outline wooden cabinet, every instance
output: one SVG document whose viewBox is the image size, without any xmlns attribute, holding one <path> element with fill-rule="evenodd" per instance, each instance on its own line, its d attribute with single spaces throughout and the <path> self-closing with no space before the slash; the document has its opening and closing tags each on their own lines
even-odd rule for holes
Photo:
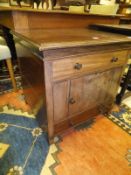
<svg viewBox="0 0 131 175">
<path fill-rule="evenodd" d="M 59 133 L 64 130 L 82 122 L 100 113 L 100 112 L 104 113 L 109 112 L 115 100 L 116 95 L 118 90 L 120 79 L 123 70 L 123 66 L 127 60 L 128 50 L 123 50 L 116 50 L 108 51 L 103 53 L 99 51 L 99 52 L 77 56 L 78 55 L 68 57 L 64 59 L 56 59 L 51 62 L 51 73 L 52 81 L 51 85 L 53 89 L 53 107 L 54 111 L 53 120 L 54 132 L 55 134 Z"/>
<path fill-rule="evenodd" d="M 31 36 L 34 37 L 34 29 L 29 36 L 29 31 L 22 33 L 19 35 L 19 44 L 16 44 L 16 48 L 20 64 L 22 74 L 24 94 L 27 102 L 33 110 L 42 99 L 40 107 L 43 111 L 40 115 L 40 117 L 45 119 L 39 123 L 42 125 L 46 124 L 48 131 L 49 141 L 52 142 L 54 137 L 71 128 L 101 113 L 109 112 L 115 99 L 119 85 L 121 75 L 128 58 L 128 53 L 131 47 L 131 39 L 124 36 L 120 36 L 116 37 L 116 34 L 112 35 L 112 40 L 110 34 L 99 32 L 86 31 L 81 29 L 82 36 L 82 41 L 80 42 L 81 35 L 77 32 L 76 38 L 77 42 L 75 43 L 74 30 L 64 30 L 62 36 L 66 36 L 62 39 L 53 33 L 51 39 L 51 30 L 49 36 L 45 35 L 47 31 L 43 31 L 42 41 L 39 41 L 41 37 L 36 40 L 37 37 L 33 39 L 33 42 L 29 42 Z M 100 40 L 98 41 L 93 39 L 94 34 Z M 60 40 L 61 44 L 53 42 Z M 34 43 L 35 39 L 37 42 L 36 46 Z M 63 40 L 67 42 L 64 46 Z M 84 38 L 89 39 L 83 42 Z M 67 41 L 72 37 L 72 41 Z M 48 36 L 49 38 L 49 42 L 47 42 Z M 23 41 L 24 36 L 25 40 Z"/>
<path fill-rule="evenodd" d="M 41 108 L 45 108 L 46 110 L 49 134 L 50 141 L 57 135 L 66 130 L 89 119 L 90 118 L 95 116 L 102 112 L 103 113 L 108 112 L 111 108 L 116 96 L 119 85 L 120 79 L 122 73 L 123 67 L 127 60 L 128 50 L 119 50 L 108 52 L 101 53 L 100 51 L 97 53 L 77 55 L 64 58 L 50 60 L 46 60 L 39 59 L 36 55 L 33 55 L 34 52 L 30 53 L 29 49 L 24 49 L 29 51 L 28 55 L 24 50 L 25 56 L 20 58 L 20 62 L 23 79 L 23 83 L 25 98 L 28 104 L 34 109 L 37 104 L 42 98 L 43 100 Z M 41 72 L 45 72 L 45 74 L 41 74 Z"/>
<path fill-rule="evenodd" d="M 24 50 L 25 56 L 23 57 L 19 57 L 23 79 L 23 83 L 25 98 L 28 104 L 34 109 L 36 104 L 43 98 L 43 102 L 41 108 L 46 108 L 46 119 L 48 124 L 49 136 L 50 142 L 57 135 L 66 130 L 89 119 L 90 118 L 95 116 L 102 112 L 103 113 L 108 112 L 111 108 L 116 96 L 124 64 L 126 63 L 128 54 L 128 50 L 115 50 L 108 51 L 103 53 L 100 51 L 90 54 L 82 54 L 81 56 L 75 55 L 71 56 L 67 56 L 64 58 L 48 60 L 38 59 L 37 54 L 33 55 L 34 52 L 30 53 L 29 49 L 25 49 L 31 54 L 27 54 Z"/>
</svg>

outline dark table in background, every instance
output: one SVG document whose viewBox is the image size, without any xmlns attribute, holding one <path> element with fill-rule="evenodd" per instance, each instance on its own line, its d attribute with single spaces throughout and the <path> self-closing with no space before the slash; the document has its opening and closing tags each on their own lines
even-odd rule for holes
<svg viewBox="0 0 131 175">
<path fill-rule="evenodd" d="M 94 24 L 89 27 L 91 28 L 95 29 L 94 28 L 98 30 L 106 31 L 114 33 L 116 33 L 119 34 L 117 33 L 123 34 L 128 36 L 126 37 L 131 37 L 131 24 L 127 24 L 129 25 L 125 24 L 115 25 L 99 24 Z M 130 87 L 131 89 L 131 64 L 129 64 L 129 67 L 127 72 L 125 76 L 124 78 L 123 76 L 123 81 L 121 87 L 122 87 L 120 92 L 116 97 L 116 103 L 119 105 L 121 102 L 123 97 L 126 96 L 126 98 L 129 94 L 130 97 L 131 93 L 130 91 L 128 94 L 128 95 L 125 95 L 126 90 L 129 89 L 127 90 L 131 91 Z M 130 55 L 129 53 L 130 57 L 129 59 L 131 59 L 131 52 Z M 130 20 L 131 22 L 131 19 Z"/>
</svg>

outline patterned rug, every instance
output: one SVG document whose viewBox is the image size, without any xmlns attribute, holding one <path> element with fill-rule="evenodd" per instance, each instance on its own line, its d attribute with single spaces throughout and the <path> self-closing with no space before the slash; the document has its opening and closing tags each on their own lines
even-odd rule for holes
<svg viewBox="0 0 131 175">
<path fill-rule="evenodd" d="M 119 109 L 119 111 L 111 111 L 113 112 L 109 115 L 107 117 L 112 121 L 123 129 L 129 134 L 131 135 L 131 108 L 130 108 L 124 104 L 122 104 Z"/>
<path fill-rule="evenodd" d="M 0 80 L 0 95 L 4 93 L 11 92 L 13 88 L 12 85 L 11 80 L 10 79 L 6 79 L 4 80 Z M 20 89 L 21 89 L 21 77 L 19 76 L 14 78 L 16 79 L 16 82 L 17 88 Z"/>
<path fill-rule="evenodd" d="M 101 115 L 98 116 L 93 124 L 89 123 L 90 127 L 87 127 L 80 130 L 76 130 L 64 136 L 61 142 L 58 144 L 60 149 L 59 153 L 57 155 L 57 163 L 55 167 L 54 165 L 54 170 L 57 175 L 89 175 L 114 175 L 118 174 L 123 175 L 128 175 L 131 173 L 130 164 L 130 155 L 131 141 L 130 136 L 119 127 L 105 117 Z"/>
<path fill-rule="evenodd" d="M 130 170 L 131 164 L 131 142 L 130 138 L 131 130 L 131 110 L 127 105 L 122 104 L 118 111 L 113 111 L 109 116 L 91 119 L 84 123 L 80 125 L 75 127 L 69 134 L 65 135 L 62 140 L 57 145 L 57 153 L 55 156 L 56 161 L 52 166 L 52 174 L 63 175 L 77 175 L 81 174 L 86 175 L 88 174 L 93 175 L 101 174 L 102 175 L 111 175 L 109 174 L 115 175 L 116 171 L 120 174 L 125 175 L 130 174 L 131 168 Z M 123 129 L 127 132 L 123 132 L 122 130 Z M 111 121 L 107 120 L 108 117 Z M 118 125 L 114 125 L 114 123 Z M 77 154 L 74 153 L 77 152 Z M 119 144 L 119 149 L 118 147 Z"/>
<path fill-rule="evenodd" d="M 47 134 L 42 131 L 41 128 L 39 128 L 37 123 L 35 119 L 26 117 L 8 114 L 1 113 L 0 116 L 0 175 L 39 175 L 41 171 L 48 152 L 49 147 L 47 139 Z"/>
<path fill-rule="evenodd" d="M 12 175 L 16 174 L 19 175 L 23 173 L 23 175 L 51 175 L 56 174 L 56 169 L 54 169 L 61 161 L 61 159 L 57 158 L 58 153 L 60 149 L 64 149 L 60 146 L 56 146 L 59 144 L 48 145 L 46 133 L 43 133 L 37 137 L 44 135 L 42 142 L 40 143 L 38 138 L 36 142 L 32 134 L 33 129 L 39 127 L 35 119 L 35 116 L 30 113 L 24 111 L 28 111 L 27 107 L 24 103 L 19 96 L 22 93 L 20 89 L 20 92 L 14 93 L 12 92 L 2 95 L 1 94 L 0 103 L 3 107 L 1 109 L 0 119 L 0 123 L 7 123 L 7 127 L 4 131 L 0 131 L 0 175 L 8 175 L 6 174 Z M 130 128 L 130 124 L 127 121 L 127 117 L 130 122 L 130 110 L 129 107 L 122 105 L 119 112 L 114 111 L 108 118 L 121 127 L 125 125 L 121 125 L 126 121 L 126 128 Z M 76 127 L 68 134 L 68 136 L 72 135 L 72 132 L 76 133 L 76 131 L 80 133 L 87 130 L 90 132 L 90 130 L 96 123 L 95 119 L 91 119 L 83 124 Z M 130 165 L 130 152 L 131 144 L 125 151 L 125 160 L 127 163 L 127 165 Z M 9 140 L 8 142 L 4 142 L 6 138 L 3 134 L 4 132 Z M 119 116 L 124 116 L 126 112 L 126 120 L 122 119 L 123 118 Z M 31 146 L 35 141 L 34 147 L 32 151 Z M 36 145 L 45 145 L 43 146 L 39 146 L 39 149 Z M 6 104 L 11 104 L 8 106 L 3 106 Z M 75 162 L 71 165 L 75 167 Z M 112 127 L 115 126 L 111 121 Z M 60 174 L 64 175 L 62 170 Z M 122 122 L 114 122 L 119 120 Z M 102 128 L 106 124 L 100 126 Z M 17 127 L 18 126 L 22 126 L 23 128 Z M 18 136 L 19 141 L 16 140 Z M 38 152 L 38 158 L 36 153 L 36 152 Z M 129 133 L 128 129 L 125 130 Z M 19 120 L 18 122 L 18 118 L 22 118 Z M 108 119 L 107 123 L 110 123 Z M 106 127 L 105 129 L 106 133 L 107 131 Z M 26 144 L 28 146 L 22 146 Z M 17 144 L 20 145 L 21 146 L 17 146 Z M 29 152 L 31 150 L 31 155 Z M 88 153 L 85 153 L 85 157 L 86 155 Z M 43 154 L 45 156 L 40 156 Z M 20 156 L 22 158 L 19 160 Z M 11 139 L 14 138 L 14 141 Z M 1 166 L 4 164 L 4 167 Z M 11 119 L 15 118 L 15 120 Z M 4 127 L 2 124 L 2 128 Z M 24 129 L 26 128 L 30 130 Z M 116 132 L 116 128 L 115 130 L 114 132 Z M 23 154 L 23 150 L 25 151 Z M 37 166 L 35 165 L 40 164 Z M 99 131 L 99 126 L 98 128 Z M 123 138 L 125 137 L 120 137 Z M 83 155 L 83 150 L 82 153 Z M 10 157 L 11 154 L 11 159 Z"/>
</svg>

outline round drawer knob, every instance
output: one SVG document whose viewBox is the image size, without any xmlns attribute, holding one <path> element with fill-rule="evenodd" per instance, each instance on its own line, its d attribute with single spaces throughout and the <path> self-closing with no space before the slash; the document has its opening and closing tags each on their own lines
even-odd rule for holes
<svg viewBox="0 0 131 175">
<path fill-rule="evenodd" d="M 111 62 L 117 62 L 118 60 L 118 58 L 117 57 L 113 57 L 111 60 Z"/>
<path fill-rule="evenodd" d="M 69 101 L 70 104 L 74 104 L 76 101 L 72 98 L 70 98 Z"/>
<path fill-rule="evenodd" d="M 118 60 L 118 58 L 114 58 L 114 62 L 117 62 Z"/>
<path fill-rule="evenodd" d="M 76 63 L 74 67 L 74 69 L 80 70 L 82 68 L 82 64 L 78 63 Z"/>
</svg>

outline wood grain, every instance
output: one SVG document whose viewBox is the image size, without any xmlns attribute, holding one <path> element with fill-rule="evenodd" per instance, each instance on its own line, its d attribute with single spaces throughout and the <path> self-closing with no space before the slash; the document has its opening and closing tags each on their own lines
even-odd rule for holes
<svg viewBox="0 0 131 175">
<path fill-rule="evenodd" d="M 9 28 L 14 29 L 14 25 L 12 13 L 11 11 L 7 12 L 9 11 L 5 11 L 4 14 L 1 10 L 0 13 L 0 25 L 7 26 Z"/>
<path fill-rule="evenodd" d="M 108 113 L 111 108 L 113 103 L 115 100 L 115 96 L 117 92 L 119 86 L 120 76 L 122 72 L 122 67 L 118 67 L 120 68 L 111 69 L 107 71 L 95 74 L 95 73 L 88 75 L 79 77 L 65 81 L 61 81 L 53 85 L 53 89 L 54 99 L 53 103 L 54 105 L 54 128 L 55 134 L 58 134 L 65 130 L 66 130 L 75 125 L 85 121 L 94 116 L 99 114 L 100 112 L 107 113 Z"/>
<path fill-rule="evenodd" d="M 44 73 L 43 71 L 45 78 L 45 87 L 46 103 L 47 118 L 48 122 L 48 132 L 49 142 L 51 143 L 54 137 L 54 111 L 53 104 L 54 106 L 53 101 L 53 92 L 52 88 L 53 90 L 52 77 L 52 63 L 50 62 L 44 61 L 43 63 L 44 69 Z"/>
<path fill-rule="evenodd" d="M 59 13 L 55 12 L 57 13 L 36 13 L 34 16 L 34 13 L 28 13 L 29 15 L 29 28 L 33 29 L 36 28 L 41 28 L 45 29 L 54 28 L 85 28 L 90 24 L 98 22 L 97 23 L 115 24 L 119 24 L 119 17 L 115 17 L 113 18 L 110 16 L 105 16 L 91 15 L 84 13 L 86 14 L 72 14 L 68 12 L 66 13 Z M 77 17 L 77 21 L 76 19 Z"/>
<path fill-rule="evenodd" d="M 20 67 L 22 78 L 22 84 L 26 102 L 29 104 L 32 109 L 34 109 L 37 104 L 42 98 L 43 104 L 43 108 L 45 105 L 45 93 L 44 78 L 43 74 L 40 73 L 43 72 L 44 72 L 43 62 L 34 55 L 26 48 L 23 47 L 17 43 L 16 48 L 17 50 L 17 54 L 19 58 Z"/>
<path fill-rule="evenodd" d="M 78 57 L 78 56 L 80 57 L 87 54 L 87 50 L 88 51 L 88 55 L 91 55 L 96 53 L 98 54 L 105 53 L 105 51 L 106 49 L 106 52 L 110 52 L 110 53 L 115 51 L 128 50 L 128 52 L 131 48 L 131 47 L 130 43 L 119 43 L 119 45 L 115 43 L 111 43 L 113 44 L 103 45 L 98 45 L 91 47 L 93 46 L 83 46 L 85 47 L 78 46 L 76 50 L 76 47 L 64 48 L 59 49 L 61 50 L 57 49 L 47 50 L 44 51 L 45 59 L 52 60 L 58 60 L 58 58 L 62 59 L 69 58 L 73 56 L 74 57 Z"/>
<path fill-rule="evenodd" d="M 71 81 L 70 98 L 73 98 L 75 101 L 75 103 L 69 105 L 69 115 L 71 116 L 77 114 L 86 110 L 90 110 L 92 109 L 99 108 L 99 106 L 103 104 L 103 105 L 108 106 L 108 100 L 107 102 L 105 101 L 106 97 L 111 98 L 108 92 L 110 86 L 110 82 L 109 80 L 112 74 L 112 70 L 104 72 L 95 74 L 94 74 L 83 76 L 79 78 L 74 79 Z M 105 88 L 105 84 L 107 85 Z M 88 115 L 87 118 L 89 117 Z"/>
<path fill-rule="evenodd" d="M 53 77 L 54 81 L 71 77 L 75 75 L 80 75 L 89 73 L 93 71 L 98 72 L 96 71 L 104 70 L 121 66 L 127 61 L 127 51 L 125 50 L 126 51 L 109 52 L 101 54 L 97 54 L 97 56 L 93 54 L 91 55 L 82 55 L 79 57 L 71 57 L 66 59 L 58 60 L 54 61 L 53 64 Z M 81 64 L 82 66 L 79 70 L 74 68 L 76 64 Z M 115 62 L 112 62 L 113 57 L 119 59 Z M 97 61 L 97 65 L 96 63 Z"/>
<path fill-rule="evenodd" d="M 84 122 L 94 118 L 95 115 L 96 117 L 99 113 L 100 112 L 98 108 L 94 107 L 96 108 L 88 109 L 88 110 L 78 114 L 74 115 L 70 117 L 68 115 L 68 120 L 63 120 L 62 122 L 62 119 L 59 123 L 57 122 L 54 126 L 54 135 L 58 135 L 62 136 L 64 133 L 68 132 L 73 129 L 73 127 L 78 125 Z"/>
<path fill-rule="evenodd" d="M 120 44 L 124 43 L 128 44 L 131 43 L 131 38 L 128 37 L 123 35 L 117 34 L 118 35 L 111 33 L 107 32 L 103 32 L 94 30 L 87 29 L 77 28 L 74 33 L 74 29 L 58 29 L 50 30 L 52 29 L 34 30 L 21 30 L 17 32 L 13 32 L 19 37 L 22 37 L 23 39 L 34 43 L 34 45 L 38 46 L 41 51 L 56 49 L 67 48 L 73 47 L 88 46 L 101 46 L 111 44 L 115 44 L 119 43 Z M 113 41 L 112 39 L 113 37 Z"/>
<path fill-rule="evenodd" d="M 115 24 L 119 24 L 120 19 L 121 15 L 97 15 L 85 13 L 72 13 L 67 11 L 57 10 L 47 10 L 47 11 L 31 9 L 21 8 L 2 8 L 1 6 L 0 11 L 0 19 L 7 14 L 9 17 L 14 19 L 14 24 L 13 26 L 13 21 L 9 21 L 9 24 L 7 20 L 8 19 L 3 18 L 2 21 L 3 21 L 2 24 L 7 27 L 9 27 L 12 29 L 18 30 L 19 29 L 25 29 L 26 27 L 29 29 L 36 29 L 59 28 L 80 28 L 78 27 L 86 28 L 88 24 L 97 23 Z M 19 16 L 21 20 L 16 20 L 18 17 Z M 27 25 L 22 25 L 25 24 Z M 76 19 L 77 17 L 77 21 Z"/>
<path fill-rule="evenodd" d="M 27 23 L 29 23 L 27 14 L 23 12 L 22 14 L 20 13 L 18 13 L 14 11 L 12 11 L 13 21 L 14 25 L 14 29 L 17 30 L 25 29 L 29 29 L 29 24 Z"/>
<path fill-rule="evenodd" d="M 68 81 L 64 81 L 60 83 L 55 83 L 53 87 L 53 95 L 54 111 L 54 123 L 60 122 L 62 120 L 67 120 L 68 118 L 67 119 L 68 115 L 68 104 L 69 98 L 68 100 L 69 96 L 69 88 L 70 82 Z"/>
</svg>

